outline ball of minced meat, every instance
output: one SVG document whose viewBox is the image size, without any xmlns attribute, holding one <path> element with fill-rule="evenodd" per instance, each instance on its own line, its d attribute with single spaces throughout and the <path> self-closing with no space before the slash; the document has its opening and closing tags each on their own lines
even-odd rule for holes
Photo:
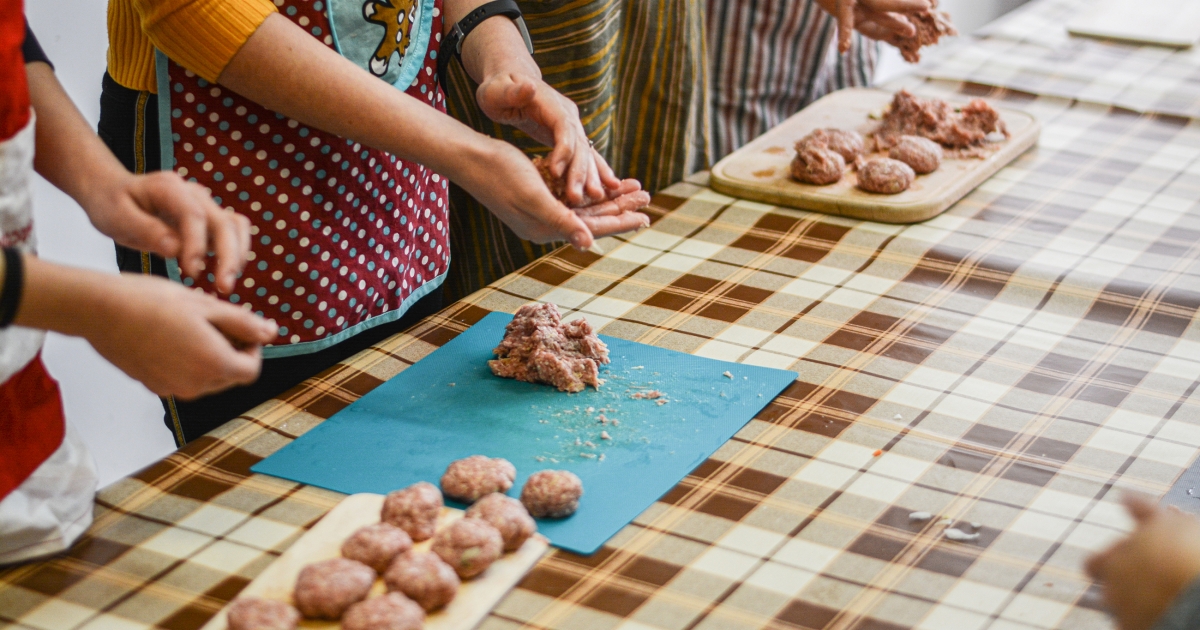
<svg viewBox="0 0 1200 630">
<path fill-rule="evenodd" d="M 388 523 L 378 523 L 361 528 L 345 541 L 341 548 L 341 552 L 344 557 L 364 563 L 380 573 L 384 572 L 396 556 L 410 550 L 413 544 L 411 537 L 402 529 Z"/>
<path fill-rule="evenodd" d="M 818 185 L 827 185 L 835 183 L 841 179 L 846 165 L 844 158 L 839 154 L 823 145 L 817 144 L 799 144 L 797 148 L 797 152 L 791 163 L 790 169 L 792 177 L 803 183 Z"/>
<path fill-rule="evenodd" d="M 941 146 L 929 139 L 917 136 L 907 135 L 901 137 L 895 146 L 890 149 L 889 158 L 903 162 L 911 167 L 916 174 L 927 174 L 936 170 L 940 165 L 943 155 L 943 150 Z"/>
<path fill-rule="evenodd" d="M 521 502 L 532 516 L 539 518 L 563 518 L 572 514 L 577 510 L 580 497 L 584 494 L 581 480 L 571 472 L 560 470 L 544 470 L 533 474 L 526 481 L 521 494 Z"/>
<path fill-rule="evenodd" d="M 414 602 L 398 592 L 393 592 L 352 605 L 346 612 L 342 620 L 342 630 L 421 630 L 424 624 L 425 614 L 423 609 Z"/>
<path fill-rule="evenodd" d="M 858 187 L 868 192 L 884 194 L 896 194 L 908 189 L 915 177 L 915 173 L 911 167 L 900 161 L 888 158 L 873 158 L 858 169 Z"/>
<path fill-rule="evenodd" d="M 469 579 L 483 572 L 501 555 L 503 548 L 503 540 L 499 532 L 484 520 L 463 518 L 438 532 L 432 542 L 432 551 L 453 568 L 460 578 Z"/>
<path fill-rule="evenodd" d="M 481 498 L 466 511 L 466 518 L 479 518 L 489 523 L 499 531 L 504 541 L 504 551 L 513 551 L 520 548 L 524 543 L 536 530 L 536 524 L 524 506 L 517 500 L 500 493 L 492 493 Z"/>
<path fill-rule="evenodd" d="M 227 622 L 229 630 L 295 630 L 301 617 L 300 613 L 292 606 L 284 602 L 252 597 L 241 597 L 232 602 L 227 611 Z"/>
<path fill-rule="evenodd" d="M 846 163 L 852 162 L 864 151 L 864 140 L 860 134 L 852 130 L 846 130 L 834 128 L 816 129 L 800 141 L 801 144 L 820 144 L 842 156 Z"/>
<path fill-rule="evenodd" d="M 480 454 L 451 462 L 441 479 L 441 486 L 444 493 L 450 497 L 468 503 L 472 503 L 487 494 L 498 492 L 502 493 L 511 488 L 516 476 L 515 467 L 507 460 L 500 458 L 489 458 Z"/>
<path fill-rule="evenodd" d="M 293 597 L 296 607 L 305 617 L 320 619 L 339 619 L 348 607 L 366 598 L 376 578 L 375 571 L 361 562 L 338 557 L 308 565 L 301 570 L 294 591 Z"/>
<path fill-rule="evenodd" d="M 420 605 L 424 610 L 431 611 L 444 607 L 455 597 L 461 582 L 453 568 L 432 552 L 411 551 L 396 558 L 384 574 L 384 581 L 390 591 L 399 591 Z"/>
<path fill-rule="evenodd" d="M 415 541 L 420 542 L 433 537 L 438 517 L 444 504 L 441 491 L 429 482 L 418 482 L 406 488 L 389 493 L 385 499 L 381 515 L 382 521 L 401 528 Z"/>
</svg>

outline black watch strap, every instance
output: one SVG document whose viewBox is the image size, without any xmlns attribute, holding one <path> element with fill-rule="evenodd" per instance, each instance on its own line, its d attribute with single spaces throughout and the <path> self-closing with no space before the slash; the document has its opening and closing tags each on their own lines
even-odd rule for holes
<svg viewBox="0 0 1200 630">
<path fill-rule="evenodd" d="M 527 49 L 532 56 L 534 51 L 531 39 L 524 21 L 522 13 L 514 0 L 493 0 L 474 9 L 453 26 L 442 42 L 438 54 L 438 68 L 439 78 L 444 89 L 446 82 L 446 76 L 451 56 L 461 58 L 462 43 L 470 32 L 484 21 L 492 17 L 503 16 L 512 19 L 516 25 L 525 43 Z"/>
</svg>

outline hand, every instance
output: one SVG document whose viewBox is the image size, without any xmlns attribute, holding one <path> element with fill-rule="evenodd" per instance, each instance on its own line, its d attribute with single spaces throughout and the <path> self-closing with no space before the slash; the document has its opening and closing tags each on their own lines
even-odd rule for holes
<svg viewBox="0 0 1200 630">
<path fill-rule="evenodd" d="M 596 237 L 634 230 L 648 225 L 648 217 L 642 213 L 626 212 L 616 215 L 573 212 L 553 197 L 533 163 L 519 150 L 506 143 L 478 136 L 478 159 L 459 160 L 460 167 L 451 177 L 512 229 L 519 237 L 536 242 L 566 240 L 579 250 L 590 248 Z"/>
<path fill-rule="evenodd" d="M 852 32 L 856 29 L 866 37 L 897 45 L 900 40 L 913 37 L 916 33 L 914 25 L 902 14 L 920 13 L 933 9 L 928 0 L 817 0 L 818 4 L 838 21 L 838 48 L 841 53 L 849 52 L 852 42 Z"/>
<path fill-rule="evenodd" d="M 1092 577 L 1103 583 L 1104 597 L 1121 630 L 1142 630 L 1151 628 L 1180 592 L 1200 575 L 1200 520 L 1175 509 L 1162 509 L 1145 496 L 1129 495 L 1124 498 L 1125 506 L 1136 521 L 1134 532 L 1106 550 L 1093 555 L 1087 560 L 1086 569 Z"/>
<path fill-rule="evenodd" d="M 278 328 L 274 322 L 265 320 L 248 311 L 195 290 L 156 277 L 123 274 L 104 287 L 106 295 L 98 312 L 86 315 L 93 321 L 81 332 L 99 353 L 131 377 L 141 382 L 157 395 L 172 395 L 185 400 L 255 381 L 261 368 L 261 346 L 277 338 Z"/>
<path fill-rule="evenodd" d="M 122 170 L 123 176 L 108 179 L 105 186 L 94 189 L 83 202 L 92 221 L 99 231 L 113 238 L 119 244 L 139 250 L 153 252 L 167 258 L 177 258 L 184 274 L 198 277 L 204 269 L 207 251 L 216 254 L 216 269 L 209 270 L 217 279 L 217 289 L 226 293 L 232 291 L 238 275 L 245 264 L 250 245 L 250 223 L 246 217 L 223 209 L 213 202 L 208 192 L 198 184 L 187 182 L 174 172 L 162 171 L 144 175 L 133 175 Z"/>
<path fill-rule="evenodd" d="M 563 177 L 565 172 L 567 201 L 572 205 L 579 204 L 588 199 L 604 199 L 608 191 L 620 188 L 620 182 L 604 159 L 593 149 L 581 122 L 576 104 L 540 79 L 513 72 L 498 72 L 485 79 L 477 89 L 477 101 L 482 111 L 493 121 L 518 128 L 545 145 L 554 147 L 547 159 L 553 176 Z"/>
</svg>

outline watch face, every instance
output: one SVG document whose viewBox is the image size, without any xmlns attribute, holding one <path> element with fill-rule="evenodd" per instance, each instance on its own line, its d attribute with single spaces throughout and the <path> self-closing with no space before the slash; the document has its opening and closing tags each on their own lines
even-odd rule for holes
<svg viewBox="0 0 1200 630">
<path fill-rule="evenodd" d="M 423 63 L 430 41 L 434 4 L 434 0 L 329 0 L 327 6 L 336 48 L 340 54 L 376 76 L 402 89 L 407 88 L 412 82 Z"/>
</svg>

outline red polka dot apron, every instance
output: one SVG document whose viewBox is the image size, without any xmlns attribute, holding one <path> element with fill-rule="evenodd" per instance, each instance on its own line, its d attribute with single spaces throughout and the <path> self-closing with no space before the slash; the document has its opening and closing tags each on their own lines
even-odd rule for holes
<svg viewBox="0 0 1200 630">
<path fill-rule="evenodd" d="M 372 326 L 396 320 L 415 302 L 442 283 L 450 261 L 448 229 L 448 180 L 420 165 L 313 128 L 262 107 L 182 68 L 159 53 L 159 110 L 164 166 L 209 188 L 218 203 L 251 219 L 252 251 L 234 292 L 224 297 L 280 324 L 279 341 L 264 349 L 264 357 L 290 356 L 321 350 Z M 442 25 L 439 0 L 275 0 L 281 14 L 361 67 L 443 113 L 446 104 L 435 72 Z M 172 278 L 216 295 L 214 276 L 206 271 L 199 277 L 181 277 L 176 261 L 167 261 Z"/>
</svg>

